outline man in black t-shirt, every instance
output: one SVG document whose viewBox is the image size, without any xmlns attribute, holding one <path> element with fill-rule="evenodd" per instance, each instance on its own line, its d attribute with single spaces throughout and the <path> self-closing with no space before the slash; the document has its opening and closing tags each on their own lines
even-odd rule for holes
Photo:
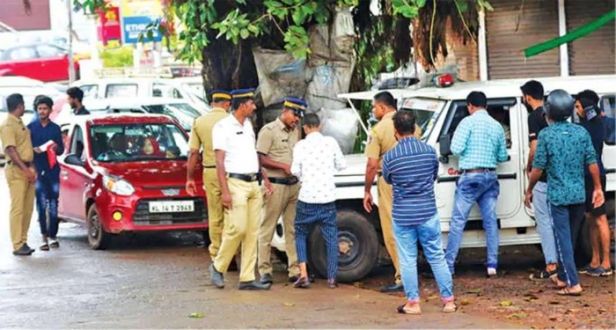
<svg viewBox="0 0 616 330">
<path fill-rule="evenodd" d="M 592 252 L 592 258 L 591 263 L 578 271 L 593 276 L 608 276 L 612 274 L 610 258 L 610 233 L 606 213 L 606 208 L 605 204 L 595 208 L 592 201 L 594 185 L 588 169 L 585 169 L 586 193 L 586 220 L 590 222 L 590 233 Z M 599 168 L 601 184 L 604 194 L 606 189 L 606 174 L 602 159 L 603 148 L 606 133 L 603 113 L 598 105 L 600 97 L 593 91 L 589 90 L 581 91 L 576 97 L 575 106 L 576 113 L 579 119 L 578 123 L 586 129 L 590 135 L 597 158 L 597 164 Z"/>
<path fill-rule="evenodd" d="M 540 235 L 541 244 L 547 268 L 530 275 L 530 280 L 546 280 L 557 275 L 558 261 L 552 221 L 550 217 L 549 206 L 547 199 L 547 175 L 545 171 L 539 180 L 533 190 L 533 196 L 532 205 L 535 217 L 537 231 Z M 539 133 L 542 129 L 548 126 L 545 116 L 543 106 L 544 90 L 541 83 L 534 80 L 530 80 L 524 84 L 521 88 L 523 95 L 523 101 L 529 113 L 528 119 L 529 139 L 529 154 L 526 169 L 527 176 L 530 175 Z"/>
</svg>

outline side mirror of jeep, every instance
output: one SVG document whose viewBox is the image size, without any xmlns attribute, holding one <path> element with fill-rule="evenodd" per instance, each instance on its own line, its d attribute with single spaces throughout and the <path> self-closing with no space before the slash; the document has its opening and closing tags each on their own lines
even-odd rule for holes
<svg viewBox="0 0 616 330">
<path fill-rule="evenodd" d="M 439 161 L 442 163 L 447 164 L 449 161 L 449 156 L 452 155 L 450 148 L 451 144 L 451 136 L 448 134 L 444 134 L 439 137 L 439 150 L 440 154 Z"/>
</svg>

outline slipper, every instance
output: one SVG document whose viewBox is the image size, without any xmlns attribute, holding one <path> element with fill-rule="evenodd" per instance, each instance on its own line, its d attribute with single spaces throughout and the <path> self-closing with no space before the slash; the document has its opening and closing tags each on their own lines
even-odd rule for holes
<svg viewBox="0 0 616 330">
<path fill-rule="evenodd" d="M 60 246 L 58 241 L 53 239 L 51 239 L 49 245 L 52 248 L 59 248 L 59 246 Z"/>
<path fill-rule="evenodd" d="M 554 288 L 558 290 L 565 289 L 567 287 L 565 283 L 565 285 L 560 285 L 558 284 L 559 280 L 558 281 L 558 276 L 551 276 L 553 277 L 549 277 L 550 281 L 556 285 L 556 288 Z"/>
<path fill-rule="evenodd" d="M 574 292 L 570 291 L 568 287 L 566 287 L 561 290 L 562 291 L 557 292 L 558 295 L 563 296 L 573 296 L 578 297 L 582 295 L 582 292 Z"/>
<path fill-rule="evenodd" d="M 453 313 L 457 311 L 457 305 L 452 305 L 454 306 L 444 306 L 442 310 L 443 313 Z"/>
<path fill-rule="evenodd" d="M 414 310 L 405 309 L 406 304 L 404 304 L 397 307 L 397 312 L 401 314 L 420 315 L 421 313 L 422 315 L 421 310 L 422 309 Z"/>
<path fill-rule="evenodd" d="M 49 245 L 46 243 L 43 244 L 38 248 L 42 251 L 49 251 L 50 249 Z"/>
</svg>

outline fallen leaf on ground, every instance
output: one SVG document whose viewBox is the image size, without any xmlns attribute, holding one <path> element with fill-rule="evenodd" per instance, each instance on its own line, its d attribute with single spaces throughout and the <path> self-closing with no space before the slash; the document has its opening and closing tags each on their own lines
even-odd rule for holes
<svg viewBox="0 0 616 330">
<path fill-rule="evenodd" d="M 462 299 L 460 302 L 460 304 L 464 306 L 472 304 L 471 303 L 471 301 L 467 299 Z"/>
<path fill-rule="evenodd" d="M 466 292 L 469 294 L 478 294 L 482 293 L 482 289 L 471 289 Z"/>
<path fill-rule="evenodd" d="M 432 295 L 427 298 L 426 297 L 426 302 L 432 300 L 437 299 L 439 296 L 435 294 L 433 295 Z"/>
<path fill-rule="evenodd" d="M 363 285 L 363 283 L 361 282 L 354 282 L 353 285 L 358 288 L 361 288 Z"/>
<path fill-rule="evenodd" d="M 600 313 L 604 313 L 608 311 L 604 308 L 601 308 L 597 311 Z"/>
<path fill-rule="evenodd" d="M 580 311 L 579 309 L 571 308 L 573 309 L 569 309 L 564 313 L 567 314 L 571 314 L 576 313 Z"/>
<path fill-rule="evenodd" d="M 203 318 L 203 313 L 199 312 L 189 313 L 189 318 Z"/>
<path fill-rule="evenodd" d="M 296 305 L 294 304 L 295 303 L 285 302 L 284 301 L 283 306 L 288 307 L 292 307 Z"/>
<path fill-rule="evenodd" d="M 558 305 L 561 303 L 557 301 L 550 301 L 549 304 L 554 305 Z"/>
<path fill-rule="evenodd" d="M 503 300 L 505 301 L 501 301 L 500 304 L 501 306 L 506 307 L 512 306 L 513 304 L 512 302 L 508 300 Z"/>
<path fill-rule="evenodd" d="M 516 318 L 521 319 L 521 318 L 525 318 L 528 316 L 524 313 L 513 313 L 515 314 L 511 314 L 507 316 L 507 318 L 512 319 L 512 318 Z"/>
<path fill-rule="evenodd" d="M 529 302 L 540 299 L 537 296 L 533 295 L 527 295 L 525 299 L 524 297 L 524 300 Z"/>
</svg>

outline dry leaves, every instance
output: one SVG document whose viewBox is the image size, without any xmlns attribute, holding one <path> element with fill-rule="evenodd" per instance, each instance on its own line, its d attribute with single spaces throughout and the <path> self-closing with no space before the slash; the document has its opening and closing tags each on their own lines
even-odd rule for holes
<svg viewBox="0 0 616 330">
<path fill-rule="evenodd" d="M 202 312 L 194 312 L 189 314 L 189 318 L 203 318 L 204 316 Z"/>
<path fill-rule="evenodd" d="M 513 305 L 513 303 L 512 302 L 508 300 L 505 300 L 500 302 L 500 306 L 504 307 L 508 307 Z"/>
<path fill-rule="evenodd" d="M 284 302 L 283 305 L 285 307 L 291 307 L 295 306 L 295 304 L 290 302 Z"/>
</svg>

